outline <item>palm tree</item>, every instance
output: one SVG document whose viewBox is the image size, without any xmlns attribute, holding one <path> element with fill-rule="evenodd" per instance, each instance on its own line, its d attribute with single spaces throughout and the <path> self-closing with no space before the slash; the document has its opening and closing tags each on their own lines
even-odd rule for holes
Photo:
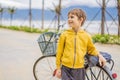
<svg viewBox="0 0 120 80">
<path fill-rule="evenodd" d="M 12 25 L 13 14 L 14 14 L 16 9 L 14 8 L 8 8 L 8 12 L 10 13 L 10 25 Z"/>
<path fill-rule="evenodd" d="M 3 11 L 4 10 L 1 6 L 0 8 L 0 12 L 1 16 L 0 17 L 1 21 L 1 25 L 2 25 L 2 21 Z"/>
<path fill-rule="evenodd" d="M 59 0 L 59 4 L 57 5 L 56 6 L 53 2 L 54 9 L 51 9 L 49 8 L 51 11 L 55 13 L 55 16 L 53 20 L 52 20 L 53 22 L 55 18 L 55 25 L 57 20 L 58 25 L 57 26 L 61 25 L 60 24 L 60 20 L 61 12 L 61 0 Z M 59 30 L 59 27 L 58 28 Z"/>
<path fill-rule="evenodd" d="M 57 10 L 56 10 L 58 14 L 58 25 L 60 25 L 60 21 L 61 9 L 61 0 L 59 0 L 59 5 Z"/>
<path fill-rule="evenodd" d="M 32 13 L 31 4 L 31 0 L 29 0 L 29 26 L 31 29 L 31 33 L 32 31 L 32 25 L 31 27 L 32 19 Z"/>
</svg>

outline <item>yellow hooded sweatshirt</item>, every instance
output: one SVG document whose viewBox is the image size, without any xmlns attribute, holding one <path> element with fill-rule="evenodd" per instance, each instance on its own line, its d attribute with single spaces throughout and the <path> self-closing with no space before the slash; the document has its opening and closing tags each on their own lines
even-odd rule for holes
<svg viewBox="0 0 120 80">
<path fill-rule="evenodd" d="M 83 68 L 84 66 L 84 57 L 86 53 L 87 52 L 92 55 L 96 56 L 98 55 L 98 51 L 97 50 L 92 42 L 92 40 L 89 34 L 83 30 L 78 31 L 77 33 L 75 32 L 73 31 L 75 30 L 69 29 L 71 30 L 67 30 L 63 32 L 60 36 L 58 43 L 56 58 L 56 63 L 57 69 L 60 69 L 61 65 L 68 66 L 66 67 L 73 68 Z"/>
</svg>

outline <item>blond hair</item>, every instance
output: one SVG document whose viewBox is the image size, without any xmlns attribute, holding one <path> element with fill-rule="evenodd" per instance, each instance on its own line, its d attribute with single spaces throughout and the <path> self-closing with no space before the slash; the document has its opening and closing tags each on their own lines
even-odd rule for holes
<svg viewBox="0 0 120 80">
<path fill-rule="evenodd" d="M 81 24 L 81 27 L 83 25 L 86 19 L 86 15 L 84 11 L 82 9 L 78 9 L 76 8 L 71 10 L 68 12 L 68 16 L 70 14 L 76 15 L 78 18 L 79 19 L 83 18 L 83 20 Z"/>
</svg>

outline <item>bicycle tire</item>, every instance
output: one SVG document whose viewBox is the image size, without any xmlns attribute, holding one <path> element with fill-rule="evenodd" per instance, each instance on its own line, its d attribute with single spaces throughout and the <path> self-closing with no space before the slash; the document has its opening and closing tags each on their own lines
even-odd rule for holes
<svg viewBox="0 0 120 80">
<path fill-rule="evenodd" d="M 53 73 L 55 69 L 55 63 L 56 59 L 55 61 L 55 55 L 51 55 L 47 56 L 43 56 L 38 59 L 35 63 L 33 67 L 33 72 L 35 79 L 36 80 L 62 80 L 60 79 L 59 79 L 53 76 Z M 88 80 L 114 80 L 111 75 L 111 73 L 110 69 L 106 66 L 104 68 L 98 65 L 97 66 L 91 67 L 87 67 L 86 70 L 86 74 L 85 79 Z M 101 74 L 99 74 L 101 76 L 98 76 L 98 72 L 100 72 L 101 69 Z M 103 77 L 104 74 L 105 77 Z"/>
<path fill-rule="evenodd" d="M 56 59 L 55 55 L 50 55 L 48 56 L 43 56 L 38 59 L 35 63 L 33 67 L 33 72 L 35 80 L 61 80 L 59 79 L 54 76 L 53 77 L 53 73 L 55 69 L 55 57 Z"/>
<path fill-rule="evenodd" d="M 85 76 L 86 80 L 114 80 L 112 76 L 111 70 L 106 66 L 102 67 L 98 65 L 92 67 L 88 67 L 86 70 L 86 78 Z"/>
</svg>

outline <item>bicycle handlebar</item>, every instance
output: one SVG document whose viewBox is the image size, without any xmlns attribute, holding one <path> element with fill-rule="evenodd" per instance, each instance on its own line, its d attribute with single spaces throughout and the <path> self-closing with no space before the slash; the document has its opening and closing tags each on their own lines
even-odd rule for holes
<svg viewBox="0 0 120 80">
<path fill-rule="evenodd" d="M 66 23 L 61 24 L 63 25 L 58 25 L 58 30 L 57 31 L 59 32 L 61 26 L 63 28 Z"/>
</svg>

